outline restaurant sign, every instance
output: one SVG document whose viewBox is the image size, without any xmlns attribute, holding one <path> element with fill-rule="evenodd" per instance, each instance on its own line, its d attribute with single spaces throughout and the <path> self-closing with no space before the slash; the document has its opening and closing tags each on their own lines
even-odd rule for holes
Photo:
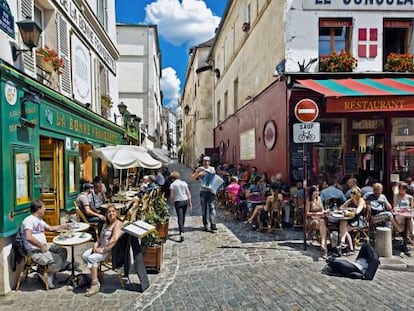
<svg viewBox="0 0 414 311">
<path fill-rule="evenodd" d="M 9 6 L 6 0 L 0 0 L 0 29 L 1 29 L 7 34 L 14 39 L 15 37 L 14 22 L 14 18 L 12 14 Z"/>
<path fill-rule="evenodd" d="M 122 133 L 118 133 L 109 129 L 86 120 L 85 119 L 68 112 L 43 104 L 40 107 L 40 128 L 47 128 L 61 133 L 65 135 L 69 134 L 84 139 L 90 139 L 104 142 L 110 144 L 122 144 L 122 140 L 123 136 Z"/>
<path fill-rule="evenodd" d="M 327 98 L 326 113 L 341 113 L 364 112 L 375 112 L 398 111 L 414 111 L 414 96 L 375 96 L 371 97 L 353 97 Z"/>
<path fill-rule="evenodd" d="M 414 0 L 303 0 L 303 10 L 332 10 L 337 11 L 339 10 L 352 11 L 414 11 Z"/>
</svg>

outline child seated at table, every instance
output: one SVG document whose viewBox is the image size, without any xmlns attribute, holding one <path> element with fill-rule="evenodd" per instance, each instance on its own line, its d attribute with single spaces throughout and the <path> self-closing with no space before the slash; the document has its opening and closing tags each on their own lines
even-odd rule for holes
<svg viewBox="0 0 414 311">
<path fill-rule="evenodd" d="M 91 272 L 91 286 L 87 291 L 86 296 L 91 296 L 99 292 L 100 288 L 100 284 L 98 278 L 98 267 L 99 263 L 105 260 L 111 250 L 115 245 L 121 235 L 122 222 L 118 218 L 117 212 L 115 207 L 112 203 L 107 207 L 105 215 L 106 222 L 102 230 L 98 239 L 93 246 L 93 247 L 87 250 L 82 254 L 82 258 L 87 265 Z"/>
</svg>

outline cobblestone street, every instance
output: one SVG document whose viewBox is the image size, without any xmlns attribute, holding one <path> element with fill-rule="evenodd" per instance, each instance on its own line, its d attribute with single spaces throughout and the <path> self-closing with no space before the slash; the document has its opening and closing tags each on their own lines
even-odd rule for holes
<svg viewBox="0 0 414 311">
<path fill-rule="evenodd" d="M 25 282 L 20 292 L 13 292 L 5 297 L 0 297 L 0 310 L 28 309 L 37 306 L 53 310 L 97 310 L 318 310 L 322 308 L 326 310 L 411 310 L 414 303 L 412 273 L 407 272 L 379 269 L 373 281 L 363 281 L 332 277 L 321 274 L 324 262 L 318 258 L 319 249 L 309 246 L 307 251 L 303 251 L 302 231 L 291 229 L 271 235 L 251 230 L 247 225 L 239 221 L 224 222 L 224 217 L 220 213 L 218 229 L 215 233 L 202 231 L 202 225 L 198 200 L 198 183 L 189 182 L 193 198 L 194 208 L 187 218 L 185 242 L 179 243 L 176 228 L 176 218 L 172 217 L 170 224 L 170 236 L 165 249 L 164 266 L 160 274 L 150 274 L 151 287 L 144 293 L 118 288 L 119 284 L 116 275 L 105 275 L 105 281 L 101 293 L 91 298 L 84 297 L 83 292 L 73 293 L 62 286 L 57 289 L 46 292 L 34 278 Z M 180 165 L 172 165 L 170 170 L 178 169 L 184 180 L 190 173 L 190 169 Z M 135 287 L 138 282 L 136 275 L 132 275 L 131 281 Z"/>
</svg>

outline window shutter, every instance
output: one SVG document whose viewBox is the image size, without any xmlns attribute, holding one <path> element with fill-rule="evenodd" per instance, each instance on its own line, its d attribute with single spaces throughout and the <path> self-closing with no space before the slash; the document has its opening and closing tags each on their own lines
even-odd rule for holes
<svg viewBox="0 0 414 311">
<path fill-rule="evenodd" d="M 68 28 L 66 20 L 60 15 L 58 17 L 58 37 L 59 57 L 62 58 L 65 67 L 61 69 L 60 82 L 61 88 L 61 92 L 67 96 L 72 97 L 71 73 L 71 70 L 69 54 L 69 41 Z"/>
<path fill-rule="evenodd" d="M 34 4 L 33 0 L 21 0 L 20 15 L 20 20 L 24 20 L 28 17 L 32 19 L 33 19 L 34 11 Z M 35 60 L 34 62 L 35 53 L 22 53 L 24 71 L 30 75 L 33 76 L 35 75 Z M 22 48 L 28 48 L 26 47 L 19 47 Z"/>
</svg>

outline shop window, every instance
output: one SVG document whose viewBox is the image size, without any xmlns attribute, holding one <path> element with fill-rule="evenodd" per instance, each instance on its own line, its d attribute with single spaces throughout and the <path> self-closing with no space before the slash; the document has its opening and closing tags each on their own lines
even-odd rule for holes
<svg viewBox="0 0 414 311">
<path fill-rule="evenodd" d="M 352 20 L 348 19 L 319 19 L 319 56 L 328 55 L 334 52 L 339 53 L 342 51 L 350 52 L 350 47 Z"/>
<path fill-rule="evenodd" d="M 409 175 L 410 177 L 414 176 L 414 118 L 399 118 L 397 119 L 392 119 L 392 170 L 391 170 L 393 174 L 397 174 L 399 176 L 399 180 L 404 181 Z"/>
<path fill-rule="evenodd" d="M 396 19 L 385 19 L 383 26 L 383 63 L 385 66 L 387 58 L 390 53 L 404 54 L 409 52 L 409 41 L 411 36 L 412 30 L 412 20 Z"/>
<path fill-rule="evenodd" d="M 31 172 L 31 153 L 27 152 L 16 151 L 14 156 L 15 164 L 15 172 L 16 200 L 16 204 L 19 205 L 26 204 L 31 202 L 31 177 L 32 179 Z"/>
<path fill-rule="evenodd" d="M 327 180 L 332 177 L 341 175 L 343 170 L 343 157 L 344 141 L 343 137 L 344 133 L 344 121 L 341 119 L 333 119 L 329 120 L 321 120 L 321 142 L 316 146 L 314 148 L 312 156 L 312 172 L 318 176 L 318 179 Z"/>
</svg>

